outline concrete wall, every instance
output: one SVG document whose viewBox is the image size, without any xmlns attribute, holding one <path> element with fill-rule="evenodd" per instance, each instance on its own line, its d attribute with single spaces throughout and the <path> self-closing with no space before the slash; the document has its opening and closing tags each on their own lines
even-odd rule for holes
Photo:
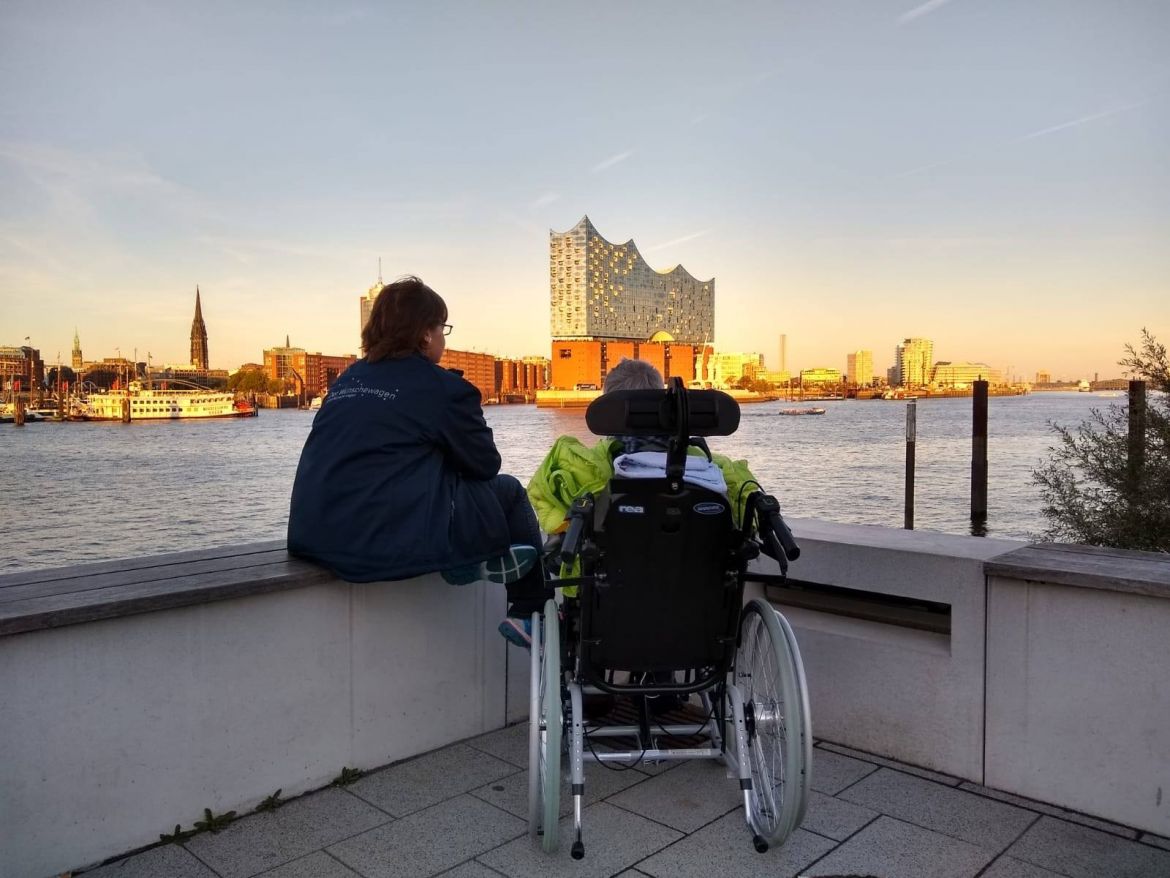
<svg viewBox="0 0 1170 878">
<path fill-rule="evenodd" d="M 989 578 L 987 694 L 987 785 L 1164 835 L 1170 835 L 1170 599 L 1117 591 L 995 577 Z"/>
<path fill-rule="evenodd" d="M 339 583 L 0 638 L 0 876 L 45 876 L 152 843 L 179 823 L 188 829 L 205 809 L 247 811 L 279 788 L 285 798 L 328 784 L 345 767 L 374 768 L 505 724 L 505 643 L 494 630 L 504 612 L 503 588 L 484 584 L 455 589 L 432 576 L 399 583 L 352 585 Z"/>
<path fill-rule="evenodd" d="M 188 828 L 204 809 L 247 811 L 280 787 L 286 797 L 325 785 L 345 767 L 372 768 L 496 728 L 527 715 L 528 653 L 507 646 L 494 630 L 505 609 L 503 588 L 481 584 L 458 589 L 426 576 L 403 583 L 364 585 L 331 584 L 0 638 L 0 878 L 48 875 L 152 843 L 178 823 Z M 1020 543 L 794 519 L 803 554 L 790 573 L 796 579 L 950 604 L 949 636 L 805 609 L 782 608 L 796 631 L 806 666 L 815 736 L 1170 836 L 1170 599 L 1149 594 L 984 576 L 983 563 Z"/>
<path fill-rule="evenodd" d="M 790 569 L 790 577 L 806 581 L 950 604 L 952 630 L 950 636 L 798 608 L 779 607 L 794 628 L 806 668 L 815 736 L 978 782 L 983 780 L 983 746 L 985 593 L 984 560 L 1023 545 L 1017 542 L 795 519 L 790 522 L 803 553 Z M 775 571 L 775 563 L 765 558 L 759 569 Z"/>
</svg>

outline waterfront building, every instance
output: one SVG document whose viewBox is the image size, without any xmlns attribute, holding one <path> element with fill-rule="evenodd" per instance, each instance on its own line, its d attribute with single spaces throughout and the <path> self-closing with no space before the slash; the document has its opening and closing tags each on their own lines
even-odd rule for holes
<svg viewBox="0 0 1170 878">
<path fill-rule="evenodd" d="M 438 366 L 461 372 L 463 378 L 475 386 L 480 392 L 482 401 L 496 401 L 499 392 L 496 375 L 496 359 L 492 354 L 455 350 L 446 348 Z"/>
<path fill-rule="evenodd" d="M 616 245 L 600 235 L 586 216 L 567 232 L 550 231 L 550 275 L 551 333 L 553 340 L 626 340 L 705 344 L 714 337 L 714 278 L 705 281 L 694 278 L 681 264 L 664 273 L 648 266 L 632 239 Z"/>
<path fill-rule="evenodd" d="M 779 371 L 782 373 L 787 373 L 786 346 L 787 338 L 786 334 L 781 334 L 779 338 Z"/>
<path fill-rule="evenodd" d="M 1045 370 L 1037 370 L 1035 377 L 1035 383 L 1039 385 L 1042 384 L 1048 384 L 1052 383 L 1052 376 L 1050 372 Z"/>
<path fill-rule="evenodd" d="M 738 385 L 741 379 L 748 378 L 753 380 L 764 377 L 765 372 L 763 355 L 755 352 L 739 353 L 717 352 L 706 358 L 706 372 L 699 375 L 699 380 L 718 388 Z"/>
<path fill-rule="evenodd" d="M 704 350 L 710 355 L 711 348 L 687 344 L 614 339 L 610 340 L 553 340 L 552 353 L 548 385 L 553 389 L 566 390 L 587 389 L 602 389 L 607 373 L 624 358 L 645 360 L 658 368 L 664 378 L 679 377 L 688 385 L 697 378 L 697 360 L 702 362 Z"/>
<path fill-rule="evenodd" d="M 287 336 L 285 346 L 267 349 L 263 352 L 264 370 L 269 379 L 286 381 L 296 393 L 311 397 L 323 395 L 344 370 L 357 361 L 356 355 L 325 355 L 319 352 L 309 352 L 302 348 L 292 347 Z"/>
<path fill-rule="evenodd" d="M 906 338 L 896 349 L 895 363 L 898 371 L 896 386 L 915 387 L 929 385 L 932 376 L 933 358 L 933 341 L 922 338 Z"/>
<path fill-rule="evenodd" d="M 992 385 L 998 385 L 1004 383 L 1002 373 L 998 370 L 992 369 L 988 364 L 977 362 L 959 362 L 941 361 L 934 365 L 931 383 L 941 388 L 965 389 L 971 387 L 975 380 L 986 380 Z"/>
<path fill-rule="evenodd" d="M 39 350 L 24 344 L 24 346 L 0 346 L 0 379 L 3 383 L 3 391 L 27 393 L 40 390 L 44 383 L 44 364 Z"/>
<path fill-rule="evenodd" d="M 190 335 L 190 362 L 197 370 L 209 370 L 208 337 L 201 311 L 200 292 L 197 285 L 196 294 L 195 312 Z"/>
<path fill-rule="evenodd" d="M 534 400 L 536 392 L 547 388 L 548 359 L 529 357 L 520 359 L 497 359 L 495 363 L 497 393 L 500 401 L 518 401 L 520 397 L 525 401 Z"/>
<path fill-rule="evenodd" d="M 80 372 L 84 366 L 81 346 L 78 333 L 75 326 L 75 332 L 73 340 L 71 363 L 72 368 L 75 374 Z"/>
<path fill-rule="evenodd" d="M 842 383 L 842 374 L 840 370 L 823 367 L 817 367 L 800 371 L 800 386 L 805 387 L 812 385 L 838 385 Z"/>
<path fill-rule="evenodd" d="M 858 350 L 852 353 L 847 354 L 847 367 L 846 372 L 847 380 L 850 385 L 861 387 L 868 386 L 873 382 L 873 364 L 872 351 L 864 350 Z"/>
</svg>

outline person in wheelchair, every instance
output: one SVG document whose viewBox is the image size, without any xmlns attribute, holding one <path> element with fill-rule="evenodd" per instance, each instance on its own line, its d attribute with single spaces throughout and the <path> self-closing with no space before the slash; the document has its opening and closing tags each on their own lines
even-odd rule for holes
<svg viewBox="0 0 1170 878">
<path fill-rule="evenodd" d="M 757 852 L 782 842 L 802 820 L 808 789 L 811 737 L 804 679 L 794 635 L 779 613 L 761 598 L 744 602 L 744 581 L 762 577 L 747 567 L 767 544 L 784 570 L 800 554 L 774 500 L 749 477 L 737 489 L 748 497 L 735 513 L 736 487 L 687 477 L 693 449 L 710 460 L 706 437 L 731 435 L 739 426 L 739 407 L 731 397 L 717 391 L 688 391 L 676 377 L 667 388 L 607 390 L 585 412 L 590 432 L 605 437 L 588 476 L 599 487 L 581 491 L 571 504 L 560 559 L 567 576 L 554 584 L 579 590 L 559 608 L 553 599 L 530 621 L 529 826 L 547 852 L 557 847 L 563 733 L 570 737 L 567 752 L 573 803 L 573 858 L 583 857 L 582 816 L 586 762 L 615 763 L 629 768 L 644 761 L 707 759 L 722 761 L 739 782 L 747 823 Z M 590 717 L 585 699 L 598 693 L 629 696 L 637 717 Z M 698 699 L 703 711 L 664 718 L 654 715 L 649 699 L 664 696 Z M 641 454 L 663 455 L 662 466 L 647 477 L 629 478 L 623 460 Z M 549 495 L 569 486 L 553 475 Z M 637 449 L 612 459 L 613 446 Z"/>
<path fill-rule="evenodd" d="M 664 474 L 664 457 L 669 445 L 669 436 L 616 435 L 603 438 L 593 446 L 587 446 L 575 437 L 566 435 L 556 440 L 529 482 L 527 493 L 541 529 L 550 535 L 543 548 L 547 571 L 554 577 L 562 574 L 559 555 L 564 535 L 569 525 L 568 514 L 573 502 L 583 494 L 600 492 L 616 474 L 625 477 L 652 477 Z M 687 477 L 722 493 L 734 502 L 733 517 L 737 526 L 741 523 L 750 495 L 760 488 L 746 461 L 710 453 L 703 457 L 704 449 L 693 448 L 695 459 L 687 464 Z M 624 358 L 605 376 L 603 394 L 629 390 L 663 390 L 664 380 L 658 369 L 646 361 Z M 531 642 L 530 619 L 517 614 L 505 620 L 500 630 L 510 642 L 526 648 Z M 569 587 L 564 590 L 567 597 L 575 597 L 575 589 Z M 670 699 L 656 703 L 660 708 L 669 707 Z"/>
</svg>

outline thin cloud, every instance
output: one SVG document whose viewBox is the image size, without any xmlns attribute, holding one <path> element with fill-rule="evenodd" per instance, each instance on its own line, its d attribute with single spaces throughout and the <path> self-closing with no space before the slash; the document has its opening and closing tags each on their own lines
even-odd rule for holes
<svg viewBox="0 0 1170 878">
<path fill-rule="evenodd" d="M 952 0 L 927 0 L 927 2 L 911 9 L 899 16 L 899 23 L 904 24 L 931 13 L 948 4 Z"/>
<path fill-rule="evenodd" d="M 634 150 L 627 150 L 610 157 L 591 168 L 593 173 L 598 173 L 607 170 L 631 157 L 634 153 Z"/>
<path fill-rule="evenodd" d="M 1144 100 L 1138 102 L 1098 113 L 1085 116 L 1035 131 L 1020 137 L 1018 142 L 1030 140 L 1063 130 L 1076 127 L 1109 117 L 1141 107 L 1149 102 Z"/>
<path fill-rule="evenodd" d="M 530 210 L 536 210 L 547 206 L 557 201 L 560 197 L 560 193 L 556 192 L 546 192 L 531 202 L 529 206 Z"/>
<path fill-rule="evenodd" d="M 664 249 L 680 244 L 691 241 L 709 234 L 713 230 L 709 229 L 703 229 L 666 242 L 649 247 L 642 250 L 643 253 L 649 253 Z"/>
<path fill-rule="evenodd" d="M 1149 103 L 1147 99 L 1085 116 L 1062 123 L 1040 129 L 1018 137 L 988 145 L 986 148 L 914 167 L 891 175 L 890 179 L 900 179 L 916 175 L 978 157 L 987 153 L 994 149 L 1022 143 L 1051 134 L 1097 121 L 1144 106 Z"/>
</svg>

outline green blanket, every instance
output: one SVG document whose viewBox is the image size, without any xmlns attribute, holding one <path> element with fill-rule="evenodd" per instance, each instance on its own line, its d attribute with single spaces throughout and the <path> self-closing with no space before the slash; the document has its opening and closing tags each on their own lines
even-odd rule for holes
<svg viewBox="0 0 1170 878">
<path fill-rule="evenodd" d="M 556 440 L 529 483 L 527 492 L 542 531 L 552 534 L 567 528 L 565 518 L 573 501 L 586 492 L 595 493 L 604 488 L 613 475 L 612 456 L 620 447 L 620 440 L 605 438 L 590 448 L 574 437 L 562 436 Z M 759 487 L 745 460 L 731 460 L 723 455 L 713 454 L 712 459 L 724 475 L 733 509 L 733 518 L 737 527 L 741 525 L 748 496 Z M 690 454 L 702 454 L 701 450 L 692 447 Z"/>
</svg>

